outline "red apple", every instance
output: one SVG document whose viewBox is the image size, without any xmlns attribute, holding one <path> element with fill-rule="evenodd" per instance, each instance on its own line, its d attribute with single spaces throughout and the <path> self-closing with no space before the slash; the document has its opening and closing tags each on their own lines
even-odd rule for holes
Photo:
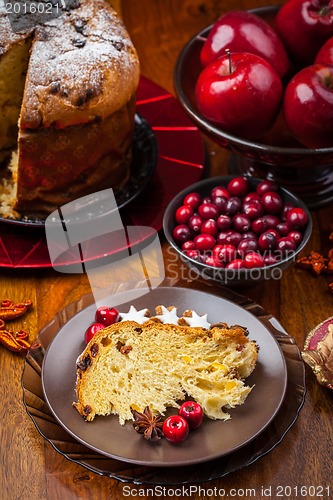
<svg viewBox="0 0 333 500">
<path fill-rule="evenodd" d="M 233 52 L 246 52 L 260 56 L 270 63 L 281 77 L 285 74 L 289 66 L 288 56 L 284 47 L 281 41 L 276 33 L 263 19 L 256 15 L 245 11 L 233 11 L 226 14 L 219 18 L 212 28 L 201 52 L 201 60 L 202 66 L 205 66 L 219 57 L 225 54 L 226 48 Z"/>
<path fill-rule="evenodd" d="M 240 137 L 248 139 L 256 139 L 265 133 L 273 124 L 279 109 L 282 93 L 282 86 L 279 76 L 270 64 L 259 56 L 247 53 L 232 53 L 229 60 L 228 54 L 222 57 L 206 66 L 200 75 L 196 85 L 196 97 L 199 109 L 205 118 L 225 131 Z"/>
<path fill-rule="evenodd" d="M 315 60 L 315 63 L 322 64 L 328 64 L 333 65 L 333 37 L 331 37 L 321 48 L 318 53 Z"/>
<path fill-rule="evenodd" d="M 294 61 L 303 65 L 308 65 L 313 63 L 317 53 L 322 45 L 333 35 L 333 0 L 288 0 L 279 11 L 276 18 L 276 29 L 285 46 L 291 57 Z"/>
<path fill-rule="evenodd" d="M 305 68 L 295 75 L 289 83 L 285 91 L 284 102 L 284 114 L 287 125 L 297 140 L 301 143 L 310 148 L 324 148 L 333 146 L 333 66 L 316 64 Z"/>
</svg>

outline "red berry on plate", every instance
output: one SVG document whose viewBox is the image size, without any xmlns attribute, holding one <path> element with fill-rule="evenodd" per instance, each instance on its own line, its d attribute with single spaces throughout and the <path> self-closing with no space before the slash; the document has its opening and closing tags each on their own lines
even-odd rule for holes
<svg viewBox="0 0 333 500">
<path fill-rule="evenodd" d="M 201 203 L 201 197 L 199 193 L 194 192 L 189 194 L 185 197 L 183 204 L 188 206 L 192 208 L 194 210 L 196 210 Z"/>
<path fill-rule="evenodd" d="M 305 212 L 302 208 L 294 208 L 288 212 L 286 221 L 289 226 L 294 230 L 298 230 L 302 228 L 307 224 L 308 220 L 307 216 Z"/>
<path fill-rule="evenodd" d="M 274 228 L 281 222 L 279 218 L 275 215 L 269 214 L 263 216 L 267 224 L 267 228 L 269 229 L 273 229 Z"/>
<path fill-rule="evenodd" d="M 97 310 L 95 314 L 95 320 L 97 323 L 101 323 L 106 326 L 108 326 L 117 322 L 119 317 L 119 312 L 114 308 L 112 307 L 102 306 L 97 309 Z"/>
<path fill-rule="evenodd" d="M 298 231 L 294 231 L 296 230 L 289 232 L 288 237 L 290 238 L 295 242 L 296 246 L 298 246 L 302 240 L 302 234 Z"/>
<path fill-rule="evenodd" d="M 226 269 L 231 269 L 235 270 L 245 268 L 244 263 L 242 259 L 236 259 L 227 264 Z"/>
<path fill-rule="evenodd" d="M 253 239 L 249 239 L 245 240 L 242 240 L 239 244 L 237 248 L 239 254 L 243 259 L 248 253 L 252 253 L 258 250 L 258 244 L 257 240 Z"/>
<path fill-rule="evenodd" d="M 270 191 L 265 193 L 262 197 L 262 203 L 264 208 L 268 214 L 275 214 L 281 212 L 283 203 L 281 198 L 278 193 L 277 193 L 273 191 Z"/>
<path fill-rule="evenodd" d="M 258 242 L 259 248 L 261 251 L 274 250 L 276 249 L 277 245 L 276 237 L 269 231 L 268 231 L 260 235 Z"/>
<path fill-rule="evenodd" d="M 218 209 L 220 214 L 224 214 L 226 209 L 227 202 L 227 198 L 225 197 L 220 196 L 213 198 L 213 203 Z"/>
<path fill-rule="evenodd" d="M 227 233 L 226 238 L 226 244 L 230 244 L 236 246 L 241 242 L 242 238 L 242 234 L 239 233 L 233 230 L 229 230 Z"/>
<path fill-rule="evenodd" d="M 266 231 L 267 229 L 267 224 L 264 218 L 263 217 L 259 217 L 261 218 L 255 219 L 252 223 L 252 228 L 255 233 L 260 234 Z"/>
<path fill-rule="evenodd" d="M 191 401 L 183 403 L 179 409 L 178 414 L 186 420 L 188 424 L 190 429 L 194 429 L 198 428 L 201 424 L 203 419 L 203 411 L 201 407 L 198 403 Z"/>
<path fill-rule="evenodd" d="M 194 238 L 194 243 L 195 249 L 201 251 L 205 251 L 212 250 L 216 243 L 216 241 L 214 237 L 208 234 L 200 234 Z"/>
<path fill-rule="evenodd" d="M 230 216 L 234 215 L 238 212 L 240 211 L 242 203 L 241 202 L 240 198 L 236 197 L 232 197 L 227 201 L 226 208 L 226 214 Z"/>
<path fill-rule="evenodd" d="M 278 224 L 275 229 L 277 230 L 281 237 L 283 237 L 288 235 L 290 231 L 290 228 L 288 224 L 284 222 L 282 222 Z"/>
<path fill-rule="evenodd" d="M 189 219 L 188 224 L 189 228 L 195 232 L 199 232 L 203 223 L 203 219 L 198 215 L 194 215 Z"/>
<path fill-rule="evenodd" d="M 223 245 L 228 244 L 228 237 L 229 231 L 222 231 L 218 234 L 217 238 L 217 242 L 219 245 Z"/>
<path fill-rule="evenodd" d="M 263 256 L 257 253 L 249 253 L 245 256 L 244 260 L 244 264 L 247 269 L 260 268 L 265 266 L 265 262 Z"/>
<path fill-rule="evenodd" d="M 213 236 L 213 237 L 217 236 L 218 232 L 218 229 L 216 221 L 213 219 L 208 219 L 202 224 L 201 229 L 201 234 L 209 234 Z"/>
<path fill-rule="evenodd" d="M 180 207 L 176 210 L 175 217 L 177 224 L 187 224 L 189 220 L 194 214 L 194 212 L 192 208 L 188 206 L 185 205 Z"/>
<path fill-rule="evenodd" d="M 226 187 L 220 186 L 216 186 L 218 187 L 213 188 L 211 192 L 211 195 L 213 199 L 220 196 L 229 199 L 231 196 L 229 192 Z"/>
<path fill-rule="evenodd" d="M 255 192 L 249 192 L 243 199 L 243 203 L 246 203 L 250 201 L 256 201 L 261 202 L 261 196 L 259 195 Z"/>
<path fill-rule="evenodd" d="M 194 248 L 194 242 L 191 240 L 187 240 L 189 241 L 184 242 L 181 247 L 182 251 L 191 250 L 195 249 Z"/>
<path fill-rule="evenodd" d="M 230 217 L 227 215 L 220 215 L 218 219 L 217 220 L 217 226 L 220 231 L 224 231 L 228 230 L 231 226 L 232 225 L 232 221 Z"/>
<path fill-rule="evenodd" d="M 169 417 L 164 421 L 163 426 L 163 432 L 166 439 L 171 442 L 176 443 L 182 442 L 187 437 L 189 430 L 189 426 L 186 420 L 182 416 L 178 415 L 174 415 Z"/>
<path fill-rule="evenodd" d="M 253 220 L 260 217 L 264 214 L 264 210 L 262 205 L 259 201 L 255 203 L 250 201 L 250 202 L 245 203 L 243 206 L 243 213 L 251 220 Z"/>
<path fill-rule="evenodd" d="M 229 262 L 236 259 L 237 255 L 237 250 L 235 246 L 234 245 L 230 245 L 226 244 L 228 245 L 217 245 L 213 250 L 213 254 L 216 259 L 220 262 Z"/>
<path fill-rule="evenodd" d="M 281 217 L 282 221 L 286 221 L 288 212 L 294 208 L 296 207 L 292 204 L 293 203 L 287 202 L 285 203 L 284 203 L 281 214 Z"/>
<path fill-rule="evenodd" d="M 267 192 L 272 192 L 272 191 L 276 192 L 278 189 L 278 187 L 276 183 L 270 180 L 264 180 L 258 184 L 256 191 L 259 196 L 261 196 L 265 194 Z"/>
<path fill-rule="evenodd" d="M 257 241 L 258 240 L 258 236 L 257 235 L 254 231 L 249 231 L 243 234 L 242 235 L 242 241 L 244 240 L 253 239 Z"/>
<path fill-rule="evenodd" d="M 209 265 L 213 267 L 224 267 L 224 264 L 220 261 L 219 261 L 213 256 L 208 256 L 205 261 L 205 264 Z"/>
<path fill-rule="evenodd" d="M 219 215 L 219 211 L 217 207 L 212 203 L 204 203 L 199 206 L 198 211 L 200 216 L 204 219 L 214 219 L 218 217 Z"/>
<path fill-rule="evenodd" d="M 280 233 L 275 229 L 269 229 L 266 231 L 274 235 L 276 239 L 277 242 L 281 237 Z"/>
<path fill-rule="evenodd" d="M 236 196 L 241 198 L 245 196 L 248 192 L 249 190 L 249 186 L 248 181 L 246 178 L 242 177 L 238 177 L 236 178 L 231 180 L 228 185 L 228 190 L 231 195 L 232 196 Z"/>
<path fill-rule="evenodd" d="M 101 323 L 95 323 L 90 326 L 89 326 L 84 335 L 84 339 L 87 345 L 93 337 L 94 337 L 95 333 L 101 329 L 103 329 L 107 326 Z"/>
<path fill-rule="evenodd" d="M 198 251 L 194 250 L 187 250 L 184 252 L 186 256 L 195 260 L 200 260 L 200 255 Z"/>
<path fill-rule="evenodd" d="M 204 197 L 202 200 L 202 204 L 213 203 L 213 199 L 212 198 L 207 196 L 208 197 Z"/>
<path fill-rule="evenodd" d="M 296 244 L 293 239 L 292 239 L 288 237 L 282 237 L 278 242 L 277 248 L 280 253 L 284 256 L 285 256 L 289 253 L 291 253 L 295 251 L 296 249 Z"/>
<path fill-rule="evenodd" d="M 191 232 L 188 226 L 186 225 L 177 225 L 173 231 L 173 239 L 178 243 L 183 243 L 191 238 Z"/>
<path fill-rule="evenodd" d="M 269 253 L 265 255 L 264 258 L 266 266 L 274 265 L 278 263 L 279 261 L 277 257 L 272 253 Z"/>
<path fill-rule="evenodd" d="M 237 232 L 241 233 L 245 233 L 246 232 L 251 228 L 251 222 L 249 218 L 246 215 L 242 214 L 238 214 L 234 216 L 232 220 L 233 226 Z"/>
</svg>

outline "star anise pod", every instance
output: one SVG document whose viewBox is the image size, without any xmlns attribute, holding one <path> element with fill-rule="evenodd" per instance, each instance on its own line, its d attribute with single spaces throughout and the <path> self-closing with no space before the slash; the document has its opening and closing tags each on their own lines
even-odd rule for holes
<svg viewBox="0 0 333 500">
<path fill-rule="evenodd" d="M 133 426 L 136 432 L 143 434 L 145 439 L 154 441 L 160 439 L 163 435 L 162 426 L 163 428 L 163 422 L 161 422 L 161 416 L 154 417 L 148 406 L 146 406 L 143 413 L 141 413 L 131 408 L 131 411 L 134 418 Z"/>
</svg>

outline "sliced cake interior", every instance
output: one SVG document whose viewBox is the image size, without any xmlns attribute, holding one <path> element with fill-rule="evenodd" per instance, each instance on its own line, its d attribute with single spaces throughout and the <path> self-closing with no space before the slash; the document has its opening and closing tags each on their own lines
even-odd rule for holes
<svg viewBox="0 0 333 500">
<path fill-rule="evenodd" d="M 151 320 L 141 325 L 131 321 L 124 321 L 101 330 L 96 334 L 78 360 L 77 401 L 74 405 L 87 421 L 93 420 L 96 415 L 118 414 L 121 425 L 132 418 L 131 407 L 141 412 L 148 405 L 153 413 L 163 414 L 168 407 L 178 407 L 180 401 L 185 399 L 186 395 L 194 398 L 202 407 L 205 414 L 212 419 L 226 419 L 230 418 L 225 408 L 242 404 L 251 390 L 243 381 L 254 369 L 257 358 L 257 349 L 255 343 L 249 341 L 241 327 L 215 327 L 210 330 L 157 323 Z"/>
</svg>

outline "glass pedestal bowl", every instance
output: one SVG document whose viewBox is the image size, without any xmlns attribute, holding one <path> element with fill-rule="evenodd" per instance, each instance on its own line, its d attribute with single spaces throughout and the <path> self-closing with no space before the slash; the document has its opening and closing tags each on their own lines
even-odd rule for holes
<svg viewBox="0 0 333 500">
<path fill-rule="evenodd" d="M 184 110 L 203 133 L 221 146 L 232 152 L 229 162 L 229 173 L 235 175 L 244 175 L 275 180 L 279 184 L 294 192 L 311 208 L 316 208 L 333 202 L 333 147 L 318 149 L 309 149 L 302 146 L 292 137 L 284 123 L 281 111 L 274 126 L 259 142 L 248 141 L 225 132 L 207 121 L 200 113 L 195 98 L 195 85 L 201 71 L 200 56 L 201 49 L 212 26 L 209 26 L 193 37 L 182 50 L 177 60 L 174 75 L 174 80 L 177 96 Z M 278 7 L 273 6 L 254 9 L 250 11 L 260 16 L 273 26 Z M 290 73 L 284 78 L 284 84 L 300 69 L 291 63 Z"/>
</svg>

